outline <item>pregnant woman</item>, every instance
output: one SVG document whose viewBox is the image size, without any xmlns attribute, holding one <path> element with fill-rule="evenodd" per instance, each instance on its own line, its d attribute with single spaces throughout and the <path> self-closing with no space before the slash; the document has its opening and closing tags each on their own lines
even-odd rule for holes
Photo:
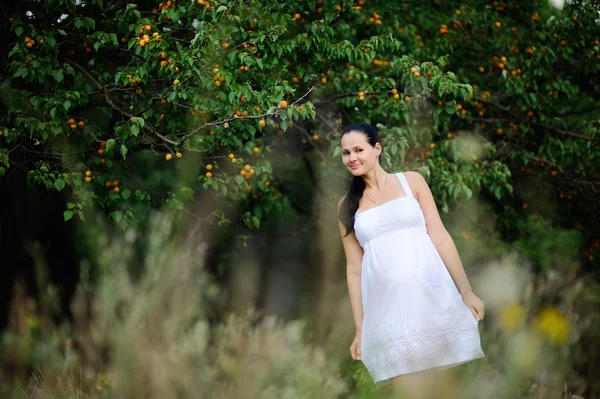
<svg viewBox="0 0 600 399">
<path fill-rule="evenodd" d="M 338 210 L 339 225 L 347 264 L 347 282 L 356 331 L 350 350 L 353 359 L 362 361 L 377 385 L 391 383 L 394 389 L 411 390 L 412 397 L 420 396 L 424 389 L 418 388 L 415 393 L 413 387 L 434 377 L 433 371 L 467 362 L 484 356 L 481 348 L 478 323 L 484 316 L 484 304 L 473 292 L 452 239 L 442 223 L 429 187 L 423 177 L 417 172 L 388 174 L 380 165 L 379 158 L 382 150 L 376 129 L 369 124 L 356 123 L 343 130 L 341 140 L 342 157 L 343 163 L 353 176 L 349 192 L 339 203 Z"/>
</svg>

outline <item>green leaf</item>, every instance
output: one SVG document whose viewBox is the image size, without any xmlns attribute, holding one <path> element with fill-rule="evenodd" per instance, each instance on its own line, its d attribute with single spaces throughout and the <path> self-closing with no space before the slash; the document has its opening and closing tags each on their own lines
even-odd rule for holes
<svg viewBox="0 0 600 399">
<path fill-rule="evenodd" d="M 175 10 L 171 9 L 170 8 L 167 14 L 170 19 L 174 22 L 177 22 L 179 19 L 180 18 L 179 13 L 178 14 Z"/>
<path fill-rule="evenodd" d="M 59 191 L 61 191 L 65 186 L 65 182 L 63 179 L 59 178 L 57 179 L 56 179 L 54 183 L 54 187 Z"/>
<path fill-rule="evenodd" d="M 183 208 L 183 203 L 177 199 L 169 199 L 171 200 L 167 200 L 167 205 L 169 209 L 175 209 L 182 210 Z"/>
<path fill-rule="evenodd" d="M 22 26 L 19 26 L 15 28 L 15 33 L 17 36 L 21 36 L 24 30 Z"/>
<path fill-rule="evenodd" d="M 122 192 L 122 196 L 124 200 L 127 200 L 129 198 L 131 194 L 130 190 L 125 190 Z"/>
<path fill-rule="evenodd" d="M 63 215 L 64 219 L 64 221 L 68 221 L 69 220 L 73 217 L 74 213 L 74 211 L 70 210 L 66 210 L 68 211 L 64 211 Z"/>
<path fill-rule="evenodd" d="M 125 159 L 128 151 L 127 147 L 125 145 L 121 144 L 120 149 L 120 154 L 122 155 L 123 159 Z"/>
<path fill-rule="evenodd" d="M 122 212 L 118 211 L 114 211 L 108 216 L 111 217 L 117 222 L 119 222 L 123 217 L 123 216 Z"/>
<path fill-rule="evenodd" d="M 116 146 L 116 142 L 115 139 L 110 139 L 106 141 L 105 151 L 109 153 L 113 151 Z"/>
<path fill-rule="evenodd" d="M 336 146 L 335 148 L 334 146 L 333 158 L 337 158 L 341 156 L 342 150 L 340 146 Z"/>
<path fill-rule="evenodd" d="M 26 77 L 29 73 L 29 69 L 25 67 L 20 67 L 13 76 L 16 77 L 23 76 L 21 77 Z"/>
<path fill-rule="evenodd" d="M 62 70 L 56 70 L 52 72 L 52 75 L 57 82 L 61 82 L 64 78 L 64 76 Z"/>
<path fill-rule="evenodd" d="M 132 117 L 131 120 L 131 122 L 136 124 L 139 125 L 140 128 L 143 128 L 145 124 L 145 120 L 143 118 L 137 117 Z"/>
<path fill-rule="evenodd" d="M 130 127 L 130 131 L 133 136 L 137 136 L 139 133 L 140 128 L 139 125 L 135 124 L 131 124 Z"/>
<path fill-rule="evenodd" d="M 69 100 L 65 100 L 63 104 L 64 109 L 67 111 L 69 110 L 72 104 Z"/>
</svg>

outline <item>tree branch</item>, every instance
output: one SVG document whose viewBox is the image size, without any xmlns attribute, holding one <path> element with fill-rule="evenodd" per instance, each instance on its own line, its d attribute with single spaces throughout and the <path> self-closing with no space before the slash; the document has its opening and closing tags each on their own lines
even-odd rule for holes
<svg viewBox="0 0 600 399">
<path fill-rule="evenodd" d="M 209 127 L 218 126 L 222 125 L 226 123 L 238 120 L 247 119 L 263 119 L 261 118 L 277 115 L 284 111 L 281 109 L 277 110 L 277 111 L 260 115 L 255 115 L 239 117 L 232 117 L 215 121 L 214 122 L 206 123 L 195 129 L 189 132 L 185 133 L 181 139 L 182 142 L 202 130 Z M 292 107 L 301 101 L 311 92 L 317 87 L 313 85 L 306 93 L 291 104 Z"/>
<path fill-rule="evenodd" d="M 109 94 L 108 90 L 100 83 L 100 81 L 93 76 L 84 68 L 77 63 L 71 60 L 66 60 L 66 62 L 74 67 L 84 74 L 89 80 L 93 82 L 97 89 L 103 92 L 106 101 L 111 107 L 129 120 L 134 116 L 116 106 Z M 169 139 L 156 131 L 145 122 L 143 129 L 167 143 L 177 146 L 180 144 Z"/>
<path fill-rule="evenodd" d="M 572 111 L 570 112 L 566 112 L 558 115 L 562 116 L 560 117 L 568 116 L 585 114 L 585 113 L 598 110 L 600 109 L 600 105 L 597 105 L 579 110 Z"/>
<path fill-rule="evenodd" d="M 558 165 L 552 162 L 545 159 L 541 158 L 528 154 L 528 158 L 529 158 L 538 162 L 542 162 L 550 165 L 554 167 L 560 171 L 562 173 L 565 171 Z"/>
<path fill-rule="evenodd" d="M 575 133 L 568 131 L 563 130 L 550 125 L 545 124 L 538 122 L 534 122 L 533 124 L 559 133 L 565 135 L 572 137 L 578 138 L 584 140 L 591 141 L 595 140 L 591 137 Z"/>
<path fill-rule="evenodd" d="M 539 122 L 532 122 L 532 124 L 543 128 L 549 129 L 564 135 L 584 140 L 591 141 L 594 139 L 591 137 L 560 129 L 553 126 L 549 125 Z M 497 103 L 485 99 L 477 98 L 476 101 L 490 105 L 505 112 L 511 116 L 515 116 L 512 110 Z M 500 122 L 503 120 L 489 120 L 479 119 L 482 121 L 496 122 Z M 517 119 L 524 119 L 522 118 L 514 118 Z"/>
</svg>

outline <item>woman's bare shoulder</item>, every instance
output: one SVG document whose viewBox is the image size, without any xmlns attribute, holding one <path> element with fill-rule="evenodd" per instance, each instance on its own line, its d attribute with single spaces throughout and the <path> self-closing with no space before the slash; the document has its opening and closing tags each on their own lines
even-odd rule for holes
<svg viewBox="0 0 600 399">
<path fill-rule="evenodd" d="M 420 194 L 421 193 L 429 189 L 429 187 L 426 181 L 422 175 L 418 172 L 414 171 L 407 171 L 403 173 L 410 188 L 414 196 L 418 199 Z"/>
<path fill-rule="evenodd" d="M 426 184 L 426 182 L 424 178 L 419 172 L 413 171 L 407 171 L 402 173 L 404 174 L 404 175 L 407 180 L 412 187 L 413 183 L 415 185 L 420 185 L 424 183 Z"/>
</svg>

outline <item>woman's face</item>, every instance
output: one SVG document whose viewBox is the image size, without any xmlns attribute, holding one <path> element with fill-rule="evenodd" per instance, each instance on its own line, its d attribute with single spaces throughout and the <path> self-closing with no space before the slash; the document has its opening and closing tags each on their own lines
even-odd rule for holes
<svg viewBox="0 0 600 399">
<path fill-rule="evenodd" d="M 342 136 L 340 145 L 342 150 L 342 161 L 345 167 L 355 176 L 362 176 L 374 168 L 378 162 L 378 157 L 381 152 L 381 147 L 379 143 L 376 143 L 374 147 L 368 142 L 366 134 L 359 132 L 351 132 L 345 134 Z"/>
</svg>

